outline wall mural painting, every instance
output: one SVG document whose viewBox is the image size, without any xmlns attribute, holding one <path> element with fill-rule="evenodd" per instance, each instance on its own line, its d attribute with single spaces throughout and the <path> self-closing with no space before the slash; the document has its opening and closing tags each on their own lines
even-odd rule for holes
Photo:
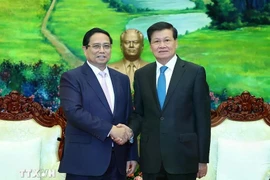
<svg viewBox="0 0 270 180">
<path fill-rule="evenodd" d="M 6 0 L 1 0 L 0 9 L 0 95 L 4 96 L 13 90 L 18 90 L 26 96 L 30 96 L 47 107 L 56 110 L 59 106 L 59 100 L 58 87 L 60 75 L 65 71 L 80 65 L 85 61 L 82 49 L 82 38 L 85 32 L 91 28 L 96 27 L 104 28 L 112 35 L 114 43 L 110 63 L 114 63 L 123 59 L 120 44 L 120 34 L 128 28 L 135 28 L 142 32 L 144 47 L 141 55 L 143 60 L 149 63 L 155 61 L 151 53 L 145 30 L 152 24 L 158 21 L 166 21 L 172 23 L 179 31 L 177 54 L 183 59 L 205 66 L 207 73 L 207 80 L 210 86 L 211 106 L 214 109 L 229 96 L 237 95 L 246 90 L 258 97 L 263 97 L 266 102 L 270 102 L 270 79 L 269 72 L 270 62 L 269 58 L 270 46 L 270 0 L 177 0 L 83 0 L 29 0 L 25 1 L 17 0 L 10 1 Z"/>
</svg>

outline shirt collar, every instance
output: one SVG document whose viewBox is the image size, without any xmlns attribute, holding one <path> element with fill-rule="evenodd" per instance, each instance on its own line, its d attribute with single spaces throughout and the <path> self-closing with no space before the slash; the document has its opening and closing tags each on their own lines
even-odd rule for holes
<svg viewBox="0 0 270 180">
<path fill-rule="evenodd" d="M 139 60 L 132 61 L 124 60 L 124 64 L 127 69 L 131 62 L 132 63 L 136 66 L 134 67 L 137 68 L 139 63 Z"/>
<path fill-rule="evenodd" d="M 170 59 L 167 63 L 167 64 L 164 65 L 167 66 L 169 70 L 173 71 L 175 65 L 177 60 L 177 56 L 175 55 L 171 58 L 173 59 Z M 157 68 L 157 72 L 159 72 L 160 67 L 163 66 L 162 64 L 157 61 L 156 60 Z"/>
<path fill-rule="evenodd" d="M 101 70 L 87 61 L 87 63 L 89 66 L 93 71 L 96 76 L 98 76 L 98 75 Z M 104 72 L 108 75 L 109 75 L 109 72 L 107 66 L 106 67 L 103 71 Z"/>
</svg>

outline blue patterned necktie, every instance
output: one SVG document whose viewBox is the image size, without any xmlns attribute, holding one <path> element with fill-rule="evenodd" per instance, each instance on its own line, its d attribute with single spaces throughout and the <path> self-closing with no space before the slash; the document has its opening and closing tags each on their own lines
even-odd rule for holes
<svg viewBox="0 0 270 180">
<path fill-rule="evenodd" d="M 166 81 L 165 74 L 164 74 L 168 67 L 167 66 L 163 66 L 161 67 L 160 68 L 160 74 L 158 79 L 157 88 L 157 92 L 160 105 L 161 109 L 163 108 L 164 100 L 165 102 L 166 92 Z"/>
</svg>

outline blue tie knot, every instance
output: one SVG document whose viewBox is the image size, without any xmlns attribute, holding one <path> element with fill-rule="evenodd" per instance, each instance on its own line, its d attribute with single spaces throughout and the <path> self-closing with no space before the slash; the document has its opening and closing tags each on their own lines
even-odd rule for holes
<svg viewBox="0 0 270 180">
<path fill-rule="evenodd" d="M 169 67 L 165 66 L 161 66 L 160 69 L 160 73 L 164 73 L 167 69 Z"/>
</svg>

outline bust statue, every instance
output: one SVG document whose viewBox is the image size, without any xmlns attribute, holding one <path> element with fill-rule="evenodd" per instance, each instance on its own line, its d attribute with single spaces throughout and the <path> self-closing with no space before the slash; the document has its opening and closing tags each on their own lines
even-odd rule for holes
<svg viewBox="0 0 270 180">
<path fill-rule="evenodd" d="M 143 61 L 140 57 L 144 46 L 143 42 L 144 38 L 142 33 L 136 29 L 128 29 L 122 33 L 120 37 L 120 46 L 123 54 L 123 58 L 119 61 L 109 64 L 109 68 L 110 67 L 124 74 L 128 75 L 130 80 L 131 90 L 133 90 L 134 72 L 138 69 L 144 66 L 149 63 Z"/>
</svg>

